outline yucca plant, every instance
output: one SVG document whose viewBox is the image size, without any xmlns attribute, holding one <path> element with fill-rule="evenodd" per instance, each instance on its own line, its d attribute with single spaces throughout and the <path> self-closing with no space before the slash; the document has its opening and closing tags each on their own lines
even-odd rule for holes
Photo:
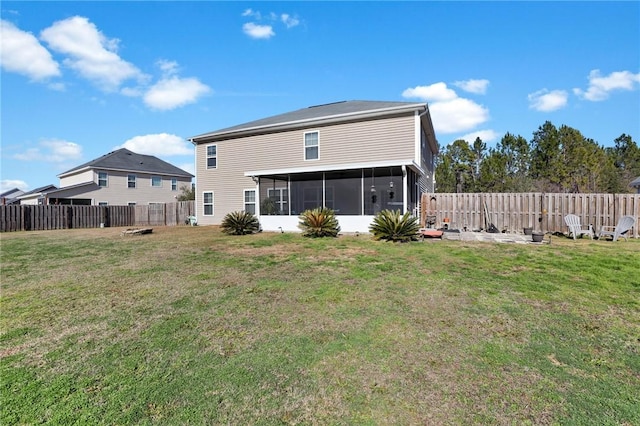
<svg viewBox="0 0 640 426">
<path fill-rule="evenodd" d="M 314 209 L 304 211 L 299 217 L 300 221 L 298 226 L 303 232 L 303 236 L 308 237 L 336 237 L 340 231 L 340 226 L 335 216 L 335 212 L 331 209 L 321 207 Z"/>
<path fill-rule="evenodd" d="M 222 232 L 232 235 L 242 235 L 251 234 L 260 231 L 260 225 L 256 216 L 251 213 L 243 211 L 236 211 L 226 214 L 222 221 L 221 226 Z"/>
<path fill-rule="evenodd" d="M 380 240 L 384 240 L 398 242 L 406 242 L 416 240 L 420 226 L 417 219 L 408 212 L 403 215 L 401 215 L 399 210 L 381 210 L 375 217 L 369 228 L 375 239 Z"/>
</svg>

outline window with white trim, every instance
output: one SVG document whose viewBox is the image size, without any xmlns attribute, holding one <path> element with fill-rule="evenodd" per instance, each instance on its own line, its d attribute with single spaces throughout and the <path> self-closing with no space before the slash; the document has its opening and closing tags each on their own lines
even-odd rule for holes
<svg viewBox="0 0 640 426">
<path fill-rule="evenodd" d="M 289 213 L 288 210 L 288 188 L 268 188 L 267 193 L 268 197 L 274 203 L 275 207 L 275 214 L 285 215 Z"/>
<path fill-rule="evenodd" d="M 208 145 L 206 148 L 206 153 L 207 169 L 216 169 L 217 167 L 217 145 Z"/>
<path fill-rule="evenodd" d="M 305 161 L 308 160 L 315 160 L 319 159 L 319 132 L 315 131 L 316 132 L 310 132 L 304 133 L 304 157 Z"/>
<path fill-rule="evenodd" d="M 206 216 L 212 216 L 214 213 L 214 196 L 213 192 L 203 192 L 203 214 Z"/>
<path fill-rule="evenodd" d="M 244 211 L 255 215 L 256 213 L 256 190 L 254 189 L 246 189 L 248 190 L 244 190 Z"/>
<path fill-rule="evenodd" d="M 178 187 L 177 178 L 172 178 L 171 181 L 171 190 L 173 191 L 177 191 Z"/>
<path fill-rule="evenodd" d="M 159 176 L 152 176 L 151 179 L 151 186 L 154 187 L 162 187 L 162 178 Z"/>
<path fill-rule="evenodd" d="M 98 186 L 101 187 L 107 187 L 108 185 L 108 174 L 105 172 L 98 172 Z"/>
<path fill-rule="evenodd" d="M 127 187 L 130 188 L 136 188 L 136 175 L 134 174 L 129 174 L 127 177 Z"/>
</svg>

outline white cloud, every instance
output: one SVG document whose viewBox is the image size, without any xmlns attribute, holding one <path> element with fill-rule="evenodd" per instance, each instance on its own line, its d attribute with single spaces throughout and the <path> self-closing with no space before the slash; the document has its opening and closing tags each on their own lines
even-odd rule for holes
<svg viewBox="0 0 640 426">
<path fill-rule="evenodd" d="M 42 140 L 37 148 L 31 148 L 22 153 L 13 155 L 14 159 L 25 161 L 42 161 L 54 163 L 64 163 L 71 160 L 76 160 L 82 158 L 82 147 L 75 143 L 63 140 L 55 139 L 45 139 L 47 140 Z"/>
<path fill-rule="evenodd" d="M 173 76 L 161 79 L 146 92 L 143 99 L 145 104 L 152 108 L 162 110 L 169 110 L 196 102 L 198 98 L 212 91 L 208 86 L 202 83 L 197 78 L 181 78 Z"/>
<path fill-rule="evenodd" d="M 574 94 L 583 99 L 591 101 L 599 101 L 606 100 L 612 91 L 621 90 L 632 91 L 638 89 L 640 82 L 640 73 L 636 74 L 626 71 L 613 72 L 607 76 L 602 76 L 599 70 L 591 70 L 589 77 L 589 85 L 586 91 L 578 88 L 573 89 Z"/>
<path fill-rule="evenodd" d="M 257 39 L 268 39 L 276 35 L 273 30 L 272 26 L 268 25 L 258 25 L 252 22 L 250 22 L 243 25 L 243 29 L 244 33 L 250 37 Z"/>
<path fill-rule="evenodd" d="M 252 17 L 259 20 L 261 19 L 261 15 L 260 12 L 254 11 L 250 8 L 248 9 L 246 9 L 242 14 L 243 17 Z"/>
<path fill-rule="evenodd" d="M 98 85 L 103 91 L 116 91 L 122 83 L 132 78 L 142 82 L 147 78 L 140 70 L 130 63 L 120 58 L 117 53 L 119 39 L 108 39 L 85 17 L 75 16 L 55 23 L 41 32 L 41 38 L 46 41 L 50 48 L 68 56 L 63 63 L 76 71 L 82 76 Z"/>
<path fill-rule="evenodd" d="M 1 38 L 0 49 L 0 60 L 2 67 L 9 72 L 13 72 L 25 75 L 34 81 L 39 81 L 54 77 L 61 75 L 58 64 L 52 57 L 49 51 L 40 44 L 35 36 L 30 33 L 20 30 L 11 23 L 2 19 L 0 22 L 0 34 Z"/>
<path fill-rule="evenodd" d="M 406 89 L 402 94 L 403 97 L 408 98 L 417 98 L 433 102 L 449 101 L 458 98 L 458 96 L 455 91 L 447 87 L 446 83 L 440 82 L 427 86 L 417 86 L 413 88 Z"/>
<path fill-rule="evenodd" d="M 485 94 L 489 84 L 489 80 L 483 79 L 472 79 L 464 81 L 457 81 L 453 83 L 456 86 L 467 92 L 478 94 Z"/>
<path fill-rule="evenodd" d="M 177 74 L 179 67 L 177 62 L 165 60 L 163 59 L 164 60 L 159 60 L 155 63 L 161 70 L 165 76 L 169 76 Z"/>
<path fill-rule="evenodd" d="M 401 95 L 406 98 L 417 98 L 429 102 L 429 108 L 433 123 L 434 129 L 437 133 L 456 133 L 470 130 L 479 125 L 489 120 L 489 111 L 484 107 L 468 99 L 458 97 L 455 91 L 448 88 L 445 83 L 441 82 L 426 86 L 419 86 L 407 89 Z"/>
<path fill-rule="evenodd" d="M 287 28 L 291 28 L 299 25 L 300 23 L 299 19 L 295 17 L 290 16 L 289 14 L 283 13 L 280 17 L 282 22 L 286 25 Z"/>
<path fill-rule="evenodd" d="M 501 135 L 493 130 L 489 129 L 484 130 L 480 130 L 471 132 L 464 135 L 455 139 L 462 139 L 466 141 L 471 144 L 479 137 L 483 142 L 488 143 L 495 141 L 500 138 Z"/>
<path fill-rule="evenodd" d="M 20 190 L 25 191 L 29 188 L 29 185 L 25 182 L 21 180 L 12 180 L 6 179 L 8 180 L 1 180 L 0 183 L 0 192 L 4 193 L 5 192 L 12 189 L 17 188 Z"/>
<path fill-rule="evenodd" d="M 541 90 L 528 95 L 529 104 L 529 108 L 532 109 L 543 112 L 549 112 L 564 108 L 567 104 L 568 98 L 568 93 L 563 90 L 556 90 L 550 91 L 546 89 Z"/>
<path fill-rule="evenodd" d="M 136 136 L 128 140 L 123 144 L 114 148 L 115 149 L 125 148 L 139 154 L 159 156 L 192 155 L 194 153 L 192 145 L 184 139 L 176 135 L 164 133 L 158 134 L 151 134 Z"/>
</svg>

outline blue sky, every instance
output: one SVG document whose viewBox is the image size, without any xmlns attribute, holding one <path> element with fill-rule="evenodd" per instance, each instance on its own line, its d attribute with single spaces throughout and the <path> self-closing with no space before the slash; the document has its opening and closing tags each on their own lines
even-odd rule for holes
<svg viewBox="0 0 640 426">
<path fill-rule="evenodd" d="M 613 140 L 625 132 L 640 144 L 640 2 L 212 2 L 1 2 L 2 21 L 1 86 L 1 191 L 16 187 L 27 190 L 59 182 L 57 174 L 123 146 L 139 153 L 154 155 L 193 173 L 194 151 L 188 137 L 309 106 L 345 100 L 417 101 L 429 103 L 437 138 L 443 147 L 460 138 L 472 141 L 479 135 L 491 148 L 507 131 L 528 139 L 545 121 L 573 127 L 603 146 L 613 146 Z"/>
</svg>

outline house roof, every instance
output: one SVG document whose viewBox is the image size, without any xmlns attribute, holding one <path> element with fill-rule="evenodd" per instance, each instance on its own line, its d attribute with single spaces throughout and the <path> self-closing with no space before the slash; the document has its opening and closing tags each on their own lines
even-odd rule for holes
<svg viewBox="0 0 640 426">
<path fill-rule="evenodd" d="M 52 184 L 44 186 L 37 188 L 36 188 L 21 195 L 16 198 L 22 199 L 23 198 L 27 198 L 34 195 L 40 195 L 47 192 L 52 190 L 56 190 L 57 188 L 55 185 Z"/>
<path fill-rule="evenodd" d="M 425 103 L 382 101 L 371 101 L 351 100 L 313 106 L 257 120 L 195 136 L 189 139 L 194 143 L 211 138 L 236 135 L 300 126 L 318 121 L 342 121 L 370 116 L 386 114 L 411 110 L 419 110 L 428 108 Z"/>
<path fill-rule="evenodd" d="M 194 177 L 193 175 L 181 169 L 154 156 L 138 154 L 131 151 L 125 148 L 121 148 L 95 159 L 59 174 L 58 177 L 63 177 L 74 172 L 86 169 L 100 169 L 150 173 L 184 177 Z"/>
<path fill-rule="evenodd" d="M 640 176 L 636 178 L 630 183 L 630 186 L 635 187 L 640 187 Z"/>
<path fill-rule="evenodd" d="M 98 186 L 95 182 L 91 181 L 89 182 L 85 182 L 60 188 L 56 188 L 46 191 L 47 195 L 49 195 L 74 189 L 85 187 L 94 187 L 98 188 Z"/>
<path fill-rule="evenodd" d="M 19 196 L 24 194 L 24 191 L 21 190 L 17 188 L 13 188 L 13 189 L 8 190 L 0 194 L 0 198 L 15 198 Z"/>
</svg>

